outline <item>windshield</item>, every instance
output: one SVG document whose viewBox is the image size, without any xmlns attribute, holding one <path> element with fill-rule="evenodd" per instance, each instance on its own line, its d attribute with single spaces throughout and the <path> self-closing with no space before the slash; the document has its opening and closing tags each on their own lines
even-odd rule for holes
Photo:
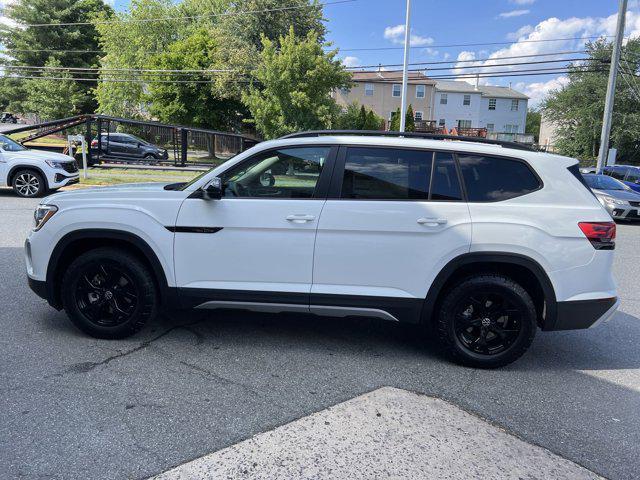
<svg viewBox="0 0 640 480">
<path fill-rule="evenodd" d="M 3 151 L 8 152 L 14 152 L 27 150 L 25 147 L 11 139 L 3 135 L 0 135 L 0 147 Z"/>
<path fill-rule="evenodd" d="M 627 186 L 618 180 L 606 175 L 594 175 L 590 174 L 588 175 L 584 175 L 585 180 L 589 187 L 593 189 L 604 190 L 630 190 Z"/>
</svg>

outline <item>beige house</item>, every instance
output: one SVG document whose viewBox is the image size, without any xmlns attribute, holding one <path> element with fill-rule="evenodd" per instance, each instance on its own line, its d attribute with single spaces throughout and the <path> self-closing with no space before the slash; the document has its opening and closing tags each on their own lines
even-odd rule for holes
<svg viewBox="0 0 640 480">
<path fill-rule="evenodd" d="M 343 89 L 332 92 L 332 96 L 340 106 L 345 107 L 354 102 L 367 106 L 380 116 L 389 122 L 392 113 L 401 107 L 402 71 L 353 71 L 353 77 L 354 86 L 350 89 Z M 433 99 L 436 82 L 430 79 L 420 72 L 409 72 L 407 105 L 411 104 L 416 120 L 433 120 Z"/>
</svg>

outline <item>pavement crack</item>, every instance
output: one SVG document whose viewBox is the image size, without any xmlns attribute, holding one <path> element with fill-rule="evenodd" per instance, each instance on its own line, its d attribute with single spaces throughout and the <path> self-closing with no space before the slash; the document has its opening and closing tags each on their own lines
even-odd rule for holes
<svg viewBox="0 0 640 480">
<path fill-rule="evenodd" d="M 180 359 L 179 363 L 184 366 L 199 373 L 200 375 L 213 380 L 219 383 L 241 387 L 242 388 L 253 393 L 258 394 L 259 392 L 252 387 L 243 383 L 232 380 L 215 373 L 197 365 L 181 360 Z"/>
</svg>

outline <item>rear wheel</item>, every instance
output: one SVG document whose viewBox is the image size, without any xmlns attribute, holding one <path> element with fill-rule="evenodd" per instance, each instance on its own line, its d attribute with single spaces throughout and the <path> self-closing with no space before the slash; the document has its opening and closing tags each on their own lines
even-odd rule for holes
<svg viewBox="0 0 640 480">
<path fill-rule="evenodd" d="M 13 175 L 12 186 L 16 194 L 22 197 L 30 198 L 42 195 L 46 190 L 45 180 L 39 172 L 29 169 L 21 169 Z"/>
<path fill-rule="evenodd" d="M 62 280 L 62 299 L 64 308 L 70 319 L 80 330 L 96 338 L 114 339 L 127 337 L 141 330 L 146 323 L 154 318 L 157 312 L 158 299 L 157 290 L 151 272 L 138 258 L 125 251 L 109 248 L 100 248 L 83 254 L 74 261 L 67 270 Z"/>
<path fill-rule="evenodd" d="M 521 357 L 532 343 L 537 328 L 535 307 L 530 295 L 517 283 L 505 276 L 497 274 L 487 274 L 469 278 L 450 290 L 441 303 L 438 315 L 438 328 L 440 341 L 454 360 L 464 365 L 481 368 L 494 368 L 506 365 Z"/>
</svg>

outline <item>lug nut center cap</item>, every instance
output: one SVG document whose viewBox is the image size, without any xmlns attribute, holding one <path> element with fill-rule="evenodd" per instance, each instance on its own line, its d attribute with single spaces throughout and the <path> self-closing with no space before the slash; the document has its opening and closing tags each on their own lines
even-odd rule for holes
<svg viewBox="0 0 640 480">
<path fill-rule="evenodd" d="M 491 325 L 491 320 L 488 318 L 483 318 L 481 322 L 482 326 L 487 327 Z"/>
<path fill-rule="evenodd" d="M 104 295 L 106 300 L 111 300 L 113 297 L 113 293 L 111 291 L 107 290 Z M 484 323 L 484 320 L 483 321 Z"/>
</svg>

